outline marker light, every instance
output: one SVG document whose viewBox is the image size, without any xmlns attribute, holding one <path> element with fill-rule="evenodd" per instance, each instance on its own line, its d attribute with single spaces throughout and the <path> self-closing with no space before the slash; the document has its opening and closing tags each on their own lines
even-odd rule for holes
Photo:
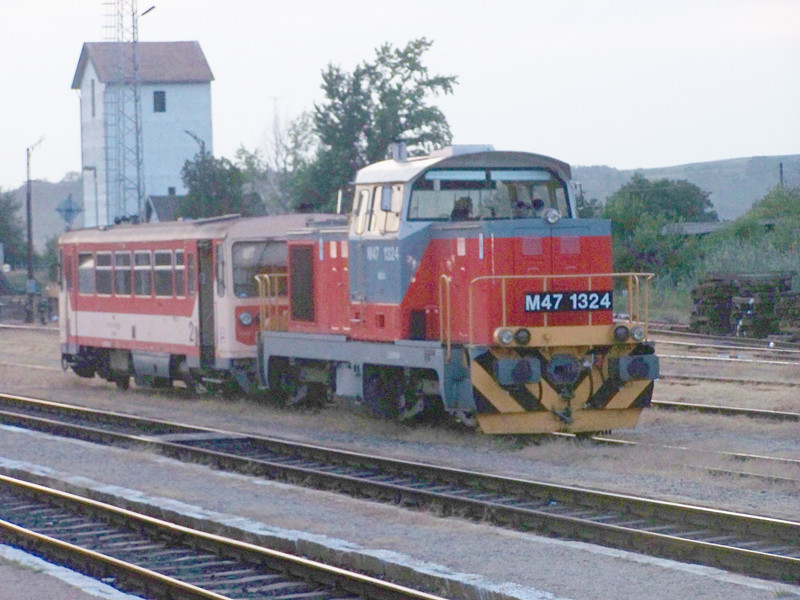
<svg viewBox="0 0 800 600">
<path fill-rule="evenodd" d="M 548 224 L 553 225 L 558 222 L 560 218 L 560 214 L 558 210 L 554 208 L 550 207 L 550 208 L 546 209 L 543 214 L 543 218 Z"/>
<path fill-rule="evenodd" d="M 531 338 L 530 330 L 523 328 L 516 330 L 514 337 L 517 344 L 523 346 L 527 345 Z"/>
<path fill-rule="evenodd" d="M 628 327 L 624 325 L 619 325 L 615 327 L 613 334 L 614 339 L 618 342 L 623 342 L 627 340 L 630 333 Z"/>
<path fill-rule="evenodd" d="M 508 329 L 503 329 L 498 333 L 498 338 L 501 343 L 505 345 L 509 345 L 513 343 L 514 339 L 514 334 L 512 330 Z"/>
</svg>

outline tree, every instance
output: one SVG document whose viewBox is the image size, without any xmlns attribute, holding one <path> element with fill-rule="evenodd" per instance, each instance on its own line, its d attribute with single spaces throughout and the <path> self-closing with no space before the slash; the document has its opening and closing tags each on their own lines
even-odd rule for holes
<svg viewBox="0 0 800 600">
<path fill-rule="evenodd" d="M 292 120 L 283 122 L 275 115 L 271 137 L 267 142 L 266 160 L 261 161 L 258 151 L 252 154 L 258 155 L 258 166 L 264 168 L 256 179 L 268 213 L 277 214 L 288 212 L 301 204 L 311 186 L 308 180 L 311 174 L 310 166 L 313 162 L 318 145 L 318 141 L 313 128 L 313 118 L 310 112 L 305 111 Z M 246 175 L 251 169 L 243 168 Z M 241 158 L 237 152 L 237 159 Z"/>
<path fill-rule="evenodd" d="M 576 200 L 577 217 L 587 219 L 598 218 L 601 214 L 602 210 L 602 206 L 600 202 L 597 198 L 587 199 L 584 194 L 582 189 L 579 185 L 575 200 Z"/>
<path fill-rule="evenodd" d="M 0 242 L 4 244 L 5 254 L 5 262 L 10 263 L 20 263 L 24 261 L 27 255 L 27 248 L 25 240 L 24 225 L 19 214 L 22 203 L 15 200 L 13 193 L 0 191 Z"/>
<path fill-rule="evenodd" d="M 650 181 L 640 174 L 635 174 L 629 182 L 607 199 L 603 213 L 605 217 L 611 219 L 614 239 L 614 254 L 616 269 L 624 271 L 659 271 L 680 269 L 684 267 L 695 243 L 675 236 L 668 237 L 661 234 L 662 227 L 668 223 L 684 221 L 717 221 L 718 217 L 709 198 L 709 194 L 685 180 L 673 181 L 665 179 Z"/>
<path fill-rule="evenodd" d="M 353 178 L 357 170 L 368 164 L 385 158 L 390 142 L 405 141 L 411 154 L 422 154 L 451 141 L 450 129 L 444 114 L 428 102 L 431 96 L 451 93 L 457 81 L 455 76 L 430 75 L 422 60 L 423 55 L 433 44 L 423 37 L 397 49 L 386 43 L 377 49 L 374 62 L 364 62 L 349 73 L 332 64 L 322 73 L 325 102 L 315 106 L 313 118 L 314 131 L 319 139 L 319 147 L 314 162 L 298 167 L 298 174 L 302 176 L 295 184 L 294 205 L 311 204 L 318 209 L 331 208 L 336 191 L 347 185 Z"/>
<path fill-rule="evenodd" d="M 181 173 L 183 182 L 189 191 L 180 204 L 177 212 L 178 216 L 196 219 L 235 213 L 246 215 L 253 213 L 253 206 L 246 203 L 243 193 L 243 176 L 241 170 L 225 158 L 216 159 L 202 147 L 192 161 L 186 161 Z"/>
</svg>

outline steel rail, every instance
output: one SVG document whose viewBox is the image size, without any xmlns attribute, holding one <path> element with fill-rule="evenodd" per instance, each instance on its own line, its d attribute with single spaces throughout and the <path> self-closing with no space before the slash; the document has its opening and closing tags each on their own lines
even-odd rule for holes
<svg viewBox="0 0 800 600">
<path fill-rule="evenodd" d="M 504 526 L 598 543 L 670 558 L 703 563 L 769 579 L 800 583 L 800 522 L 796 522 L 544 482 L 519 479 L 379 457 L 299 443 L 138 418 L 127 420 L 127 416 L 3 395 L 2 404 L 37 404 L 53 416 L 95 420 L 92 426 L 69 425 L 51 418 L 26 416 L 7 409 L 0 414 L 1 422 L 108 444 L 148 446 L 155 451 L 182 460 L 189 460 L 224 469 L 416 508 L 436 508 L 441 513 L 486 521 Z M 112 430 L 127 427 L 126 433 Z M 136 429 L 145 426 L 146 435 Z"/>
<path fill-rule="evenodd" d="M 712 344 L 700 342 L 695 342 L 677 341 L 661 339 L 653 339 L 652 341 L 657 344 L 679 346 L 702 349 L 721 350 L 732 350 L 759 353 L 790 355 L 788 354 L 800 354 L 800 349 L 772 347 L 766 346 L 750 346 L 734 344 Z"/>
<path fill-rule="evenodd" d="M 780 411 L 739 407 L 734 407 L 695 403 L 667 401 L 652 401 L 651 406 L 664 410 L 680 412 L 686 412 L 690 411 L 707 414 L 730 416 L 744 416 L 750 418 L 755 418 L 787 422 L 796 422 L 800 421 L 800 413 L 796 413 L 785 411 Z"/>
<path fill-rule="evenodd" d="M 686 331 L 673 330 L 662 327 L 652 323 L 649 329 L 650 333 L 666 335 L 682 338 L 688 338 L 735 345 L 739 344 L 744 345 L 758 346 L 762 344 L 761 349 L 800 349 L 800 343 L 775 340 L 761 340 L 754 338 L 746 338 L 731 336 L 716 336 Z"/>
<path fill-rule="evenodd" d="M 729 383 L 755 385 L 780 386 L 800 386 L 800 381 L 796 382 L 786 381 L 769 381 L 761 379 L 728 378 L 698 375 L 686 375 L 661 372 L 659 376 L 659 382 L 692 381 L 702 381 L 718 383 Z"/>
<path fill-rule="evenodd" d="M 0 537 L 98 578 L 112 577 L 120 581 L 122 588 L 165 598 L 224 600 L 236 597 L 269 598 L 292 592 L 310 600 L 349 599 L 444 600 L 438 596 L 283 552 L 201 531 L 136 512 L 15 478 L 0 475 Z"/>
<path fill-rule="evenodd" d="M 711 454 L 723 458 L 741 462 L 762 462 L 800 468 L 800 459 L 777 457 L 753 454 L 708 450 L 697 450 L 684 446 L 647 444 L 635 441 L 609 437 L 604 435 L 598 435 L 591 438 L 594 443 L 616 446 L 635 446 L 671 450 L 677 450 L 683 452 L 692 452 L 698 454 Z M 705 467 L 701 465 L 691 465 L 691 467 L 714 473 L 757 478 L 783 483 L 800 484 L 800 479 L 729 470 L 712 467 Z"/>
<path fill-rule="evenodd" d="M 667 359 L 688 360 L 700 361 L 721 362 L 743 363 L 754 364 L 762 364 L 786 366 L 800 366 L 800 361 L 789 361 L 767 360 L 728 357 L 697 356 L 699 355 L 677 355 L 658 353 L 659 358 Z"/>
</svg>

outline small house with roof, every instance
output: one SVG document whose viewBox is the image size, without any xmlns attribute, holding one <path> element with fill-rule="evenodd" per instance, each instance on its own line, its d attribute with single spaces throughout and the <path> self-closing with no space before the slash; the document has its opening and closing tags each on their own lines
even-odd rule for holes
<svg viewBox="0 0 800 600">
<path fill-rule="evenodd" d="M 186 160 L 191 160 L 201 148 L 213 153 L 210 83 L 214 76 L 197 41 L 181 42 L 136 42 L 135 61 L 132 42 L 100 42 L 84 43 L 71 87 L 79 91 L 80 101 L 84 226 L 107 225 L 119 217 L 142 216 L 134 213 L 144 208 L 144 204 L 138 207 L 125 206 L 123 215 L 114 198 L 118 174 L 115 166 L 121 145 L 133 143 L 131 139 L 119 140 L 119 126 L 113 113 L 119 113 L 119 94 L 112 93 L 114 86 L 129 85 L 134 80 L 139 82 L 141 121 L 141 160 L 143 168 L 143 196 L 167 197 L 184 194 L 186 190 L 181 179 L 181 170 Z"/>
</svg>

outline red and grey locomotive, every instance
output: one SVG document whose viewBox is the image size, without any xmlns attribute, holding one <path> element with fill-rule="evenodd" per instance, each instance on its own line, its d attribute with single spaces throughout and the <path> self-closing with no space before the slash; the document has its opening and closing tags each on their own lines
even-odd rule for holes
<svg viewBox="0 0 800 600">
<path fill-rule="evenodd" d="M 352 215 L 348 226 L 311 228 L 288 236 L 287 284 L 289 305 L 288 320 L 281 327 L 264 328 L 259 337 L 262 385 L 274 393 L 296 400 L 331 393 L 363 399 L 378 415 L 403 418 L 428 413 L 447 413 L 488 433 L 587 432 L 635 426 L 642 408 L 649 404 L 659 364 L 647 336 L 647 274 L 612 274 L 610 222 L 576 218 L 568 164 L 545 156 L 473 146 L 447 148 L 424 157 L 398 157 L 365 167 L 357 173 Z M 624 305 L 625 317 L 620 323 L 613 319 L 614 300 Z"/>
</svg>

